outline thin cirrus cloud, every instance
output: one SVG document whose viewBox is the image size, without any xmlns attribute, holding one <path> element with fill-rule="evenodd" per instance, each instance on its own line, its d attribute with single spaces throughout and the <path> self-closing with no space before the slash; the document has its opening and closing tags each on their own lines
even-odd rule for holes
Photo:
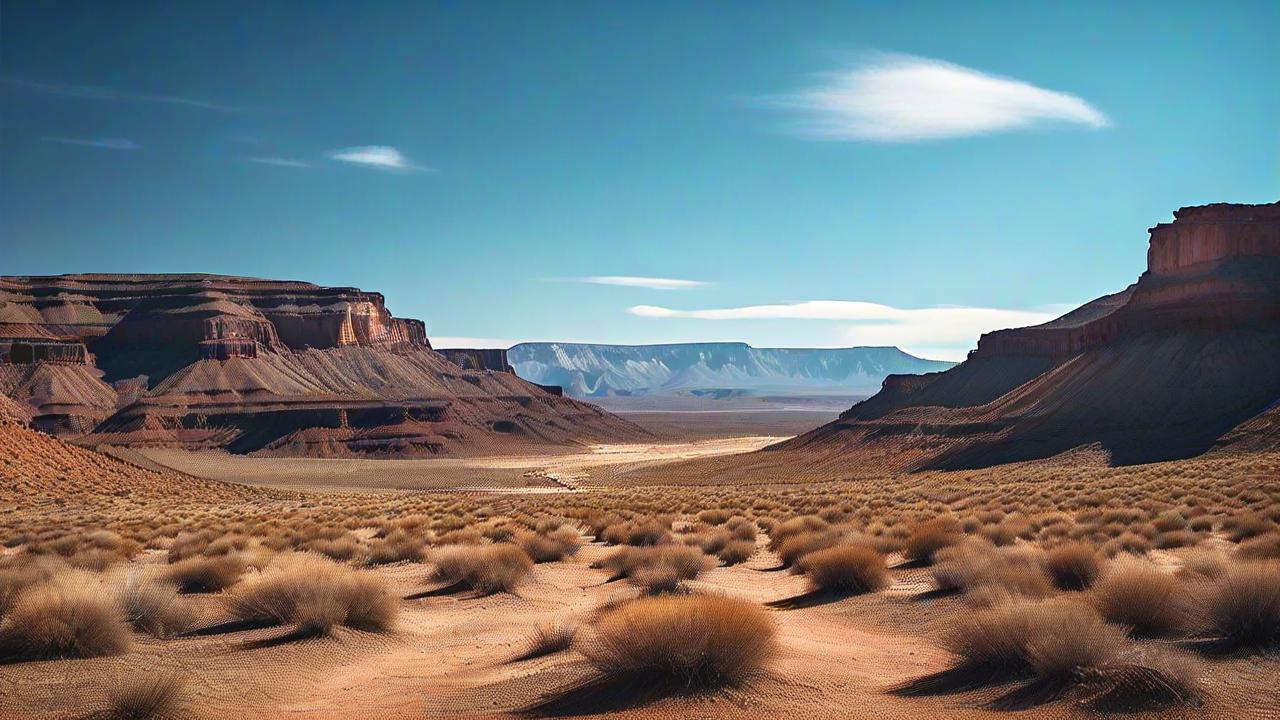
<svg viewBox="0 0 1280 720">
<path fill-rule="evenodd" d="M 134 102 L 169 105 L 225 113 L 250 112 L 249 108 L 228 105 L 180 95 L 157 94 L 126 91 L 100 86 L 64 84 L 39 82 L 13 77 L 0 78 L 0 83 L 16 88 L 42 94 L 83 99 L 122 102 Z"/>
<path fill-rule="evenodd" d="M 908 352 L 946 359 L 963 359 L 966 350 L 975 346 L 978 337 L 983 333 L 999 329 L 1040 324 L 1059 316 L 1062 306 L 1033 310 L 951 306 L 919 308 L 898 308 L 877 303 L 854 301 L 807 301 L 798 303 L 745 306 L 719 309 L 681 310 L 641 304 L 628 309 L 629 314 L 652 318 L 678 318 L 717 321 L 802 320 L 835 321 L 841 323 L 838 333 L 841 342 L 851 345 L 896 346 Z"/>
<path fill-rule="evenodd" d="M 415 165 L 402 153 L 396 148 L 389 146 L 359 146 L 332 150 L 327 155 L 328 159 L 385 171 L 402 172 L 420 172 L 430 170 Z"/>
<path fill-rule="evenodd" d="M 642 288 L 656 290 L 684 290 L 705 287 L 711 284 L 705 281 L 667 278 L 632 276 L 586 276 L 569 279 L 569 281 L 590 284 Z"/>
<path fill-rule="evenodd" d="M 247 158 L 249 162 L 276 167 L 304 169 L 314 167 L 311 163 L 305 161 L 287 158 L 268 156 L 259 156 Z"/>
<path fill-rule="evenodd" d="M 131 140 L 123 138 L 80 138 L 58 137 L 44 137 L 43 141 L 52 143 L 110 150 L 132 151 L 141 150 L 142 146 Z"/>
<path fill-rule="evenodd" d="M 881 54 L 851 69 L 824 74 L 819 84 L 792 94 L 764 99 L 765 105 L 795 114 L 796 120 L 789 128 L 794 134 L 811 139 L 838 141 L 915 142 L 980 135 L 1022 129 L 1045 123 L 1067 123 L 1102 129 L 1112 124 L 1103 112 L 1076 95 L 1042 88 L 1027 82 L 986 73 L 944 61 L 901 54 Z"/>
</svg>

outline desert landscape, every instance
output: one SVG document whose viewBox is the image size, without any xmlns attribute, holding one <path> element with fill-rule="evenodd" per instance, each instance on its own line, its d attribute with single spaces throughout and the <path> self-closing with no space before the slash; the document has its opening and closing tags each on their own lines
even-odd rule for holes
<svg viewBox="0 0 1280 720">
<path fill-rule="evenodd" d="M 98 3 L 0 2 L 0 720 L 533 720 L 1015 719 L 1280 720 L 1280 136 L 1276 135 L 1277 3 L 884 3 L 442 2 Z"/>
<path fill-rule="evenodd" d="M 987 334 L 966 362 L 935 375 L 888 377 L 881 392 L 807 434 L 741 434 L 727 412 L 718 438 L 657 417 L 637 425 L 519 379 L 508 370 L 464 369 L 440 356 L 367 294 L 231 278 L 78 276 L 4 279 L 7 338 L 0 569 L 0 712 L 9 717 L 844 717 L 873 706 L 877 717 L 986 717 L 1025 710 L 1041 718 L 1101 713 L 1268 718 L 1280 707 L 1280 444 L 1274 400 L 1280 395 L 1280 205 L 1188 207 L 1151 231 L 1150 265 L 1136 284 L 1042 326 Z M 373 367 L 422 373 L 371 393 L 353 382 Z M 113 369 L 179 366 L 149 390 Z M 305 351 L 284 343 L 287 323 L 310 328 Z M 1227 385 L 1206 382 L 1199 358 L 1210 353 Z M 291 299 L 299 290 L 333 299 L 318 308 Z"/>
</svg>

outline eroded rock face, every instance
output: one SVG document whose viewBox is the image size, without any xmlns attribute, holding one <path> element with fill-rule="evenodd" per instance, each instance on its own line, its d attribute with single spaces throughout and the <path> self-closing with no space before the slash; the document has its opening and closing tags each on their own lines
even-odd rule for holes
<svg viewBox="0 0 1280 720">
<path fill-rule="evenodd" d="M 951 370 L 910 379 L 897 376 L 887 379 L 881 393 L 851 408 L 838 421 L 784 444 L 781 448 L 868 455 L 883 464 L 888 450 L 899 469 L 966 468 L 1047 457 L 1085 446 L 1101 446 L 1115 463 L 1135 463 L 1190 456 L 1211 449 L 1225 433 L 1272 407 L 1280 397 L 1280 202 L 1266 205 L 1212 205 L 1179 209 L 1173 222 L 1151 228 L 1149 267 L 1132 287 L 1094 301 L 1047 324 L 986 333 L 965 362 Z"/>
<path fill-rule="evenodd" d="M 509 374 L 499 378 L 485 371 L 487 355 L 462 368 L 432 350 L 422 321 L 392 317 L 379 293 L 293 282 L 206 275 L 69 275 L 0 278 L 0 392 L 28 408 L 36 426 L 96 443 L 228 448 L 236 452 L 318 455 L 404 455 L 501 451 L 504 447 L 644 437 L 642 430 L 594 407 L 551 395 Z"/>
</svg>

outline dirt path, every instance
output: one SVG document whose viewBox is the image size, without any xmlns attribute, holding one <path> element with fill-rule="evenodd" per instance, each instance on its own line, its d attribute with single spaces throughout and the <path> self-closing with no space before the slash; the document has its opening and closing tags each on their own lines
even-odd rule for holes
<svg viewBox="0 0 1280 720">
<path fill-rule="evenodd" d="M 141 460 L 195 476 L 265 487 L 334 492 L 428 490 L 458 490 L 500 493 L 548 493 L 569 492 L 599 484 L 615 474 L 692 459 L 748 453 L 787 438 L 775 436 L 747 436 L 689 441 L 593 445 L 580 452 L 556 455 L 538 454 L 469 458 L 365 459 L 265 458 L 232 455 L 228 453 L 154 449 L 136 451 Z"/>
</svg>

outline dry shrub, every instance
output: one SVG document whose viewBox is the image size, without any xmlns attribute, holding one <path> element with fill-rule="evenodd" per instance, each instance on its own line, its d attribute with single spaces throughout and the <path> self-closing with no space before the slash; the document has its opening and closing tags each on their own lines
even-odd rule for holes
<svg viewBox="0 0 1280 720">
<path fill-rule="evenodd" d="M 96 582 L 69 573 L 47 582 L 29 587 L 18 594 L 9 611 L 0 622 L 0 658 L 15 660 L 94 657 L 117 654 L 125 651 L 129 645 L 130 634 L 121 609 Z"/>
<path fill-rule="evenodd" d="M 1256 536 L 1240 543 L 1236 551 L 1236 557 L 1242 560 L 1280 560 L 1280 533 L 1273 532 Z"/>
<path fill-rule="evenodd" d="M 246 568 L 246 563 L 239 554 L 210 557 L 197 556 L 178 561 L 171 565 L 164 574 L 164 579 L 175 584 L 182 593 L 198 593 L 217 592 L 232 586 L 240 579 Z"/>
<path fill-rule="evenodd" d="M 513 662 L 537 658 L 567 650 L 571 647 L 579 629 L 577 623 L 567 622 L 558 622 L 551 624 L 537 626 L 528 640 L 525 649 L 512 659 Z"/>
<path fill-rule="evenodd" d="M 967 593 L 972 603 L 982 606 L 1004 601 L 1012 597 L 1036 598 L 1050 595 L 1053 589 L 1038 554 L 1017 548 L 995 548 L 978 539 L 941 549 L 936 555 L 935 563 L 931 571 L 938 589 L 929 594 Z"/>
<path fill-rule="evenodd" d="M 484 541 L 484 536 L 477 530 L 467 528 L 465 529 L 457 529 L 446 532 L 435 538 L 434 544 L 442 546 L 447 545 L 481 545 Z"/>
<path fill-rule="evenodd" d="M 1193 658 L 1164 647 L 1144 645 L 1129 645 L 1120 655 L 1104 667 L 1082 671 L 1080 679 L 1086 692 L 1085 705 L 1093 711 L 1111 713 L 1131 713 L 1160 710 L 1175 705 L 1193 703 L 1200 695 L 1199 669 Z"/>
<path fill-rule="evenodd" d="M 1194 546 L 1199 541 L 1199 537 L 1193 531 L 1180 530 L 1178 531 L 1168 531 L 1159 533 L 1155 539 L 1155 547 L 1159 549 L 1170 549 Z"/>
<path fill-rule="evenodd" d="M 482 594 L 490 594 L 502 591 L 511 591 L 532 569 L 533 561 L 521 548 L 510 544 L 462 546 L 438 550 L 429 558 L 437 565 L 431 575 L 433 581 L 473 590 Z"/>
<path fill-rule="evenodd" d="M 194 613 L 179 595 L 177 587 L 167 582 L 151 580 L 140 580 L 131 576 L 121 592 L 120 603 L 127 621 L 137 630 L 162 639 L 170 638 L 189 629 L 193 625 Z"/>
<path fill-rule="evenodd" d="M 1222 529 L 1230 541 L 1239 543 L 1244 540 L 1268 533 L 1276 530 L 1276 524 L 1252 512 L 1245 512 L 1230 517 L 1223 521 Z"/>
<path fill-rule="evenodd" d="M 241 582 L 227 595 L 228 612 L 239 621 L 263 625 L 295 625 L 301 633 L 322 634 L 339 625 L 370 631 L 388 630 L 392 625 L 399 610 L 396 600 L 380 577 L 368 571 L 357 570 L 316 555 L 300 555 L 280 559 L 274 566 Z"/>
<path fill-rule="evenodd" d="M 713 567 L 716 563 L 697 548 L 683 545 L 662 545 L 651 547 L 631 547 L 621 548 L 592 566 L 613 571 L 610 581 L 626 578 L 652 593 L 673 592 L 679 589 L 682 582 L 694 579 L 703 572 Z"/>
<path fill-rule="evenodd" d="M 1151 551 L 1153 545 L 1150 539 L 1142 535 L 1127 531 L 1102 545 L 1102 553 L 1110 558 L 1125 553 L 1136 555 L 1144 555 Z"/>
<path fill-rule="evenodd" d="M 1055 587 L 1062 590 L 1082 590 L 1091 586 L 1098 577 L 1101 567 L 1097 551 L 1091 544 L 1074 542 L 1057 546 L 1047 551 L 1043 558 L 1043 565 Z"/>
<path fill-rule="evenodd" d="M 1034 673 L 1041 678 L 1066 679 L 1081 670 L 1106 666 L 1126 645 L 1126 638 L 1121 630 L 1105 623 L 1095 610 L 1082 602 L 1069 600 L 1043 602 L 1032 615 L 1028 628 L 1026 647 L 1027 660 Z"/>
<path fill-rule="evenodd" d="M 905 560 L 926 564 L 932 564 L 938 551 L 957 544 L 964 539 L 958 521 L 949 517 L 941 517 L 919 524 L 914 528 L 901 549 Z"/>
<path fill-rule="evenodd" d="M 720 525 L 725 523 L 730 519 L 731 515 L 729 511 L 721 509 L 710 509 L 702 511 L 697 514 L 697 519 L 701 522 L 711 525 Z"/>
<path fill-rule="evenodd" d="M 907 682 L 893 689 L 896 694 L 915 695 L 961 692 L 1017 680 L 1029 681 L 991 701 L 994 707 L 1005 709 L 1025 709 L 1063 696 L 1077 690 L 1098 701 L 1117 703 L 1130 698 L 1136 687 L 1161 685 L 1171 689 L 1158 699 L 1161 707 L 1193 698 L 1192 676 L 1176 670 L 1166 654 L 1150 661 L 1129 642 L 1121 630 L 1105 622 L 1089 604 L 1062 598 L 1035 603 L 1015 602 L 960 616 L 944 636 L 943 645 L 957 657 L 951 668 Z"/>
<path fill-rule="evenodd" d="M 745 517 L 739 516 L 734 516 L 725 523 L 725 527 L 731 532 L 735 539 L 740 540 L 749 541 L 754 544 L 757 536 L 757 528 L 755 523 Z"/>
<path fill-rule="evenodd" d="M 768 549 L 777 552 L 788 538 L 803 533 L 811 533 L 827 529 L 830 523 L 817 516 L 811 515 L 805 515 L 791 518 L 778 524 L 769 531 L 769 542 Z"/>
<path fill-rule="evenodd" d="M 1227 649 L 1242 647 L 1264 649 L 1280 645 L 1280 562 L 1244 562 L 1226 567 L 1219 576 L 1211 580 L 1199 599 L 1196 616 L 1200 630 L 1206 637 L 1217 640 Z"/>
<path fill-rule="evenodd" d="M 412 537 L 402 529 L 396 529 L 369 544 L 365 561 L 371 565 L 383 565 L 401 562 L 422 562 L 424 555 L 424 541 L 419 538 Z"/>
<path fill-rule="evenodd" d="M 888 573 L 884 557 L 870 547 L 859 545 L 839 545 L 806 554 L 797 565 L 808 579 L 812 590 L 848 594 L 858 594 L 878 590 L 888 585 Z"/>
<path fill-rule="evenodd" d="M 187 717 L 187 679 L 179 673 L 149 672 L 130 673 L 117 678 L 107 689 L 103 709 L 89 716 L 95 720 L 176 720 Z"/>
<path fill-rule="evenodd" d="M 547 533 L 520 533 L 515 536 L 515 541 L 530 557 L 536 563 L 541 563 L 557 561 L 576 554 L 582 542 L 581 536 L 570 527 L 559 527 Z"/>
<path fill-rule="evenodd" d="M 756 553 L 756 544 L 754 540 L 733 540 L 727 544 L 716 554 L 723 564 L 727 566 L 736 565 L 747 561 Z"/>
<path fill-rule="evenodd" d="M 21 554 L 16 556 L 0 557 L 0 618 L 2 618 L 21 592 L 30 587 L 44 583 L 67 570 L 67 564 L 57 556 Z"/>
<path fill-rule="evenodd" d="M 844 533 L 839 530 L 829 528 L 823 530 L 797 533 L 789 536 L 780 544 L 776 551 L 783 567 L 793 567 L 801 558 L 810 553 L 835 546 L 845 538 Z"/>
<path fill-rule="evenodd" d="M 1179 578 L 1173 574 L 1164 571 L 1149 561 L 1133 557 L 1124 557 L 1113 562 L 1107 572 L 1092 588 L 1090 599 L 1103 617 L 1108 621 L 1126 627 L 1134 637 L 1166 637 L 1178 635 L 1186 629 L 1189 609 L 1187 595 Z"/>
<path fill-rule="evenodd" d="M 597 670 L 607 676 L 629 675 L 643 677 L 647 682 L 684 688 L 734 685 L 743 682 L 762 669 L 774 651 L 775 626 L 768 613 L 759 606 L 744 600 L 711 595 L 646 597 L 627 603 L 604 615 L 595 626 L 592 640 L 581 646 L 582 652 Z"/>
</svg>

